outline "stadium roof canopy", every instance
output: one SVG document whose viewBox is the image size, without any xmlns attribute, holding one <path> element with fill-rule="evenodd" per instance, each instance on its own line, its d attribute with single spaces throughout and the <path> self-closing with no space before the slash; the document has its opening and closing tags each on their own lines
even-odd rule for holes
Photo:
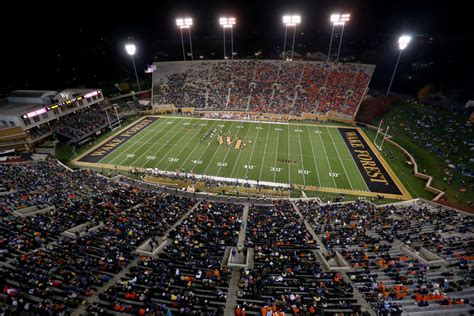
<svg viewBox="0 0 474 316">
<path fill-rule="evenodd" d="M 96 91 L 98 89 L 66 89 L 59 92 L 51 90 L 17 90 L 10 93 L 6 99 L 0 100 L 0 115 L 13 116 L 18 116 L 42 108 L 55 102 L 61 102 L 75 97 L 79 95 L 84 95 L 90 92 Z"/>
<path fill-rule="evenodd" d="M 286 58 L 290 58 L 292 55 L 292 51 L 290 50 L 285 51 L 287 52 L 281 52 L 279 56 L 281 57 L 279 58 L 283 58 L 284 55 Z M 293 58 L 302 58 L 303 56 L 303 55 L 295 51 L 293 53 Z"/>
<path fill-rule="evenodd" d="M 41 108 L 45 106 L 41 104 L 30 103 L 24 102 L 18 102 L 12 103 L 11 101 L 10 103 L 8 99 L 4 99 L 0 100 L 0 115 L 13 116 L 18 116 Z"/>
<path fill-rule="evenodd" d="M 318 51 L 318 52 L 311 53 L 306 55 L 306 57 L 307 59 L 318 60 L 326 61 L 328 56 L 322 52 Z"/>
<path fill-rule="evenodd" d="M 53 95 L 54 95 L 58 92 L 55 91 L 45 90 L 17 90 L 12 92 L 8 95 L 8 99 L 13 98 L 29 98 L 27 99 L 44 98 Z"/>
</svg>

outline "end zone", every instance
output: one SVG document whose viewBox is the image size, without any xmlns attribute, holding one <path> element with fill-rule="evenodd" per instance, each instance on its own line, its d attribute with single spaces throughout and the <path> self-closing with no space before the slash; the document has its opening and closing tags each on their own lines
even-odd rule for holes
<svg viewBox="0 0 474 316">
<path fill-rule="evenodd" d="M 97 163 L 126 142 L 127 141 L 150 125 L 156 121 L 160 117 L 155 117 L 147 116 L 140 120 L 139 120 L 124 130 L 110 137 L 75 159 L 74 162 L 85 163 Z"/>
<path fill-rule="evenodd" d="M 405 199 L 410 199 L 411 197 L 409 193 L 371 142 L 367 139 L 365 134 L 358 128 L 347 128 L 339 127 L 338 129 L 356 164 L 370 192 L 393 197 Z"/>
</svg>

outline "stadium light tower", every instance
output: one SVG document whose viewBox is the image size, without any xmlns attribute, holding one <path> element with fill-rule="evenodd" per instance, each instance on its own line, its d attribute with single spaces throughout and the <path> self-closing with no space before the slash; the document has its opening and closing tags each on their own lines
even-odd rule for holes
<svg viewBox="0 0 474 316">
<path fill-rule="evenodd" d="M 233 61 L 233 54 L 234 56 L 233 47 L 233 27 L 236 23 L 236 19 L 233 17 L 223 17 L 219 18 L 219 23 L 223 28 L 223 37 L 224 55 L 224 59 L 226 59 L 225 38 L 225 30 L 226 28 L 230 28 L 231 36 L 231 58 Z"/>
<path fill-rule="evenodd" d="M 283 57 L 284 61 L 286 58 L 286 51 L 287 31 L 288 27 L 293 27 L 293 36 L 292 47 L 291 60 L 293 60 L 294 50 L 295 38 L 296 30 L 296 26 L 301 23 L 301 16 L 299 15 L 284 15 L 282 19 L 283 23 L 285 26 L 284 46 L 283 49 Z"/>
<path fill-rule="evenodd" d="M 193 62 L 193 51 L 192 44 L 191 31 L 191 27 L 193 24 L 193 19 L 188 17 L 189 18 L 180 18 L 176 19 L 176 24 L 180 30 L 181 39 L 183 55 L 183 60 L 186 60 L 183 36 L 183 29 L 187 29 L 188 31 L 190 47 L 191 55 L 191 59 Z"/>
<path fill-rule="evenodd" d="M 340 18 L 340 14 L 332 14 L 330 18 L 330 22 L 331 22 L 333 26 L 332 25 L 332 30 L 330 40 L 328 54 L 327 58 L 327 62 L 328 62 L 330 58 L 330 54 L 332 45 L 332 41 L 335 28 L 336 23 L 339 22 Z"/>
<path fill-rule="evenodd" d="M 139 81 L 135 64 L 134 60 L 134 56 L 136 52 L 136 46 L 133 44 L 127 44 L 126 43 L 125 48 L 127 52 L 131 57 L 135 73 L 138 89 L 140 92 L 141 90 Z"/>
<path fill-rule="evenodd" d="M 337 14 L 332 14 L 330 17 L 330 21 L 333 25 L 330 41 L 328 54 L 327 61 L 329 61 L 330 57 L 330 51 L 331 51 L 333 35 L 334 35 L 335 26 L 342 26 L 341 36 L 340 38 L 336 62 L 338 62 L 339 58 L 340 50 L 341 48 L 344 29 L 345 24 L 350 20 L 350 14 L 341 14 L 335 13 Z"/>
<path fill-rule="evenodd" d="M 389 86 L 387 90 L 386 96 L 388 96 L 390 92 L 390 91 L 394 78 L 399 62 L 402 52 L 408 45 L 411 40 L 411 36 L 405 35 L 401 35 L 398 41 L 398 43 L 400 52 L 393 72 Z"/>
</svg>

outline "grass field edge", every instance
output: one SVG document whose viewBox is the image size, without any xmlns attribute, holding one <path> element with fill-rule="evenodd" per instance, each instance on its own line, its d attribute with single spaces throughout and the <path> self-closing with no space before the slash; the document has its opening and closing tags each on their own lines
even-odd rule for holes
<svg viewBox="0 0 474 316">
<path fill-rule="evenodd" d="M 367 143 L 370 148 L 374 154 L 375 155 L 376 155 L 380 162 L 397 186 L 398 188 L 402 193 L 401 197 L 406 200 L 409 200 L 413 198 L 395 173 L 375 146 L 360 127 L 355 127 L 353 128 L 357 129 Z"/>
<path fill-rule="evenodd" d="M 140 118 L 128 125 L 116 131 L 106 138 L 89 149 L 79 155 L 70 161 L 69 164 L 74 165 L 74 166 L 80 164 L 85 163 L 83 162 L 78 161 L 95 150 L 99 147 L 106 143 L 121 133 L 126 131 L 130 129 L 139 123 L 143 120 L 150 116 L 147 115 Z"/>
</svg>

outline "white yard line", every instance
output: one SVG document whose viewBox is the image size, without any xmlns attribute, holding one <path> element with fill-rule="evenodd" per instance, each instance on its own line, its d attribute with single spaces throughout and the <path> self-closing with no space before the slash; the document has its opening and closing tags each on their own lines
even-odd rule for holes
<svg viewBox="0 0 474 316">
<path fill-rule="evenodd" d="M 311 135 L 311 131 L 307 125 L 306 127 L 309 134 L 309 137 L 312 151 L 313 155 L 313 160 L 317 175 L 318 181 L 318 185 L 321 186 L 321 182 L 320 180 L 319 173 L 316 161 L 316 156 L 314 151 L 314 147 L 312 141 Z"/>
<path fill-rule="evenodd" d="M 261 124 L 259 124 L 258 127 L 260 127 L 257 132 L 256 139 L 255 137 L 254 143 L 250 157 L 247 164 L 248 166 L 252 160 L 254 152 L 258 139 L 259 134 L 261 129 L 262 129 Z M 247 178 L 248 172 L 249 169 L 246 169 L 245 175 L 245 179 Z"/>
<path fill-rule="evenodd" d="M 237 163 L 239 160 L 240 155 L 243 150 L 244 149 L 239 149 L 238 155 L 233 168 L 231 172 L 231 177 L 233 176 L 235 169 L 237 165 Z M 252 126 L 250 125 L 249 125 L 246 133 L 244 137 L 245 138 L 244 141 L 245 141 Z M 247 167 L 248 169 L 248 164 Z M 246 170 L 248 170 L 247 168 Z"/>
<path fill-rule="evenodd" d="M 276 176 L 277 161 L 278 153 L 279 141 L 279 137 L 280 131 L 278 131 L 277 134 L 277 140 L 276 144 L 277 143 L 275 155 L 275 164 L 273 172 L 274 172 L 273 182 L 275 182 Z"/>
<path fill-rule="evenodd" d="M 226 160 L 228 155 L 232 148 L 233 143 L 232 145 L 231 143 L 228 147 L 229 147 L 225 156 L 222 162 L 226 163 Z M 217 171 L 217 176 L 218 176 L 222 168 L 222 164 L 219 168 L 218 173 Z M 236 136 L 237 137 L 240 132 L 240 130 L 243 128 L 239 128 Z M 234 167 L 235 169 L 235 164 Z"/>
<path fill-rule="evenodd" d="M 173 147 L 174 146 L 169 146 L 168 148 L 162 156 L 160 160 L 152 166 L 154 167 L 152 168 L 156 168 L 171 150 Z M 186 125 L 183 124 L 181 128 L 180 128 L 178 132 L 174 133 L 173 137 L 177 134 L 178 134 L 184 129 Z M 181 136 L 177 142 L 179 143 L 183 138 L 186 133 L 187 135 L 187 132 Z M 147 153 L 148 153 L 151 148 L 150 148 L 141 155 L 142 156 Z M 161 150 L 162 149 L 161 147 L 158 151 L 153 154 L 154 155 L 158 154 Z M 174 130 L 175 129 L 170 129 L 170 131 L 167 131 L 162 137 L 164 136 L 172 130 Z"/>
<path fill-rule="evenodd" d="M 260 181 L 261 180 L 263 168 L 264 160 L 266 154 L 266 150 L 265 150 L 268 143 L 268 138 L 270 131 L 270 127 L 268 127 L 267 132 L 266 140 L 265 143 L 265 147 L 263 153 L 263 155 L 260 168 L 260 172 L 258 180 Z"/>
<path fill-rule="evenodd" d="M 290 126 L 288 123 L 288 160 L 290 160 Z M 288 166 L 288 182 L 291 187 L 291 163 L 289 163 Z"/>
<path fill-rule="evenodd" d="M 320 138 L 323 149 L 331 174 L 333 174 L 332 168 L 328 158 L 324 143 L 322 139 L 321 132 L 320 128 L 318 126 L 317 128 L 320 133 L 318 133 L 318 134 Z M 337 188 L 336 181 L 335 183 L 335 179 L 332 175 L 331 178 L 332 178 L 334 183 L 334 187 Z"/>
<path fill-rule="evenodd" d="M 152 146 L 147 149 L 138 157 L 132 162 L 127 165 L 132 166 L 138 161 L 147 153 L 152 149 L 156 148 L 153 146 Z M 171 128 L 163 134 L 161 136 L 159 133 L 156 135 L 151 137 L 151 139 L 153 139 L 157 136 L 159 136 L 157 140 L 158 141 L 164 137 L 166 135 L 172 131 L 175 131 Z M 134 151 L 140 151 L 140 149 L 145 145 L 141 145 L 137 150 Z M 170 125 L 172 124 L 167 124 L 166 121 L 164 124 Z M 165 128 L 161 130 L 161 131 L 165 129 Z"/>
<path fill-rule="evenodd" d="M 181 164 L 178 169 L 178 170 L 182 170 L 181 169 L 189 157 L 191 157 L 194 152 L 197 148 L 207 148 L 207 146 L 201 146 L 195 145 L 197 146 L 194 146 L 191 152 Z M 215 125 L 217 122 L 218 121 L 214 122 L 213 121 L 211 128 L 209 129 L 213 129 Z M 194 166 L 193 167 L 194 169 Z"/>
<path fill-rule="evenodd" d="M 203 174 L 207 174 L 206 173 L 215 156 L 218 151 L 219 147 L 214 151 L 214 152 L 210 160 L 203 173 Z M 225 132 L 223 137 L 225 138 L 226 137 L 225 135 L 231 128 L 234 123 L 233 121 L 228 128 L 226 132 Z"/>
<path fill-rule="evenodd" d="M 160 124 L 146 132 L 138 138 L 135 142 L 131 139 L 135 138 L 133 137 L 125 142 L 127 142 L 132 141 L 132 143 L 128 148 L 124 149 L 124 154 L 131 150 L 135 144 L 139 143 L 137 142 L 147 136 L 151 133 L 157 131 L 155 130 L 160 130 L 160 131 L 166 127 L 165 123 L 169 120 L 165 119 L 164 118 L 164 122 Z M 119 154 L 111 160 L 108 164 L 113 164 L 113 160 L 114 161 L 119 157 L 121 157 L 121 154 Z M 125 158 L 121 160 L 117 165 L 121 165 L 124 161 L 128 159 L 125 154 Z M 145 145 L 141 145 L 137 148 L 139 149 Z M 137 150 L 133 150 L 134 152 Z"/>
<path fill-rule="evenodd" d="M 200 136 L 198 132 L 197 134 L 195 130 L 191 130 L 184 133 L 186 136 L 190 132 L 194 133 L 194 137 L 189 137 L 189 139 L 185 146 L 184 144 L 182 147 L 178 152 L 176 156 L 177 157 L 179 157 L 181 153 L 182 153 L 184 149 L 188 148 L 190 143 L 194 140 L 195 140 L 196 136 L 198 137 Z M 163 170 L 168 170 L 171 165 L 173 162 L 174 161 L 170 161 L 166 168 Z M 185 161 L 187 158 L 187 157 L 183 160 Z M 189 158 L 189 155 L 188 156 Z"/>
<path fill-rule="evenodd" d="M 351 190 L 353 190 L 353 187 L 351 183 L 350 178 L 346 170 L 345 165 L 342 161 L 337 147 L 335 144 L 334 147 L 339 158 L 341 164 L 343 168 L 345 175 L 348 180 Z M 331 134 L 327 128 L 326 128 L 328 133 L 330 137 L 332 142 L 333 142 L 333 138 Z"/>
<path fill-rule="evenodd" d="M 302 172 L 304 185 L 306 186 L 305 171 L 304 164 L 304 160 L 302 152 L 301 141 L 301 132 L 298 132 L 299 138 L 299 142 L 300 154 L 302 162 L 302 167 L 303 171 Z"/>
</svg>

